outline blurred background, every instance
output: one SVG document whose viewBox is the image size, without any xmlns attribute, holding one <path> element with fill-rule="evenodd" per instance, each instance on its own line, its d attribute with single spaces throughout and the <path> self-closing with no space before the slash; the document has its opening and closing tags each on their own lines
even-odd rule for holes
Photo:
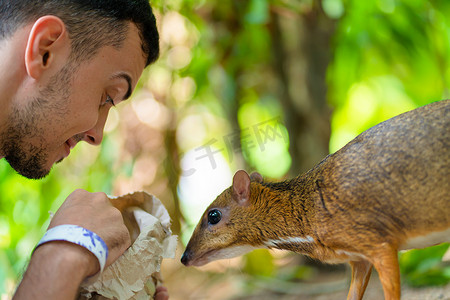
<svg viewBox="0 0 450 300">
<path fill-rule="evenodd" d="M 450 0 L 202 0 L 153 0 L 160 33 L 161 56 L 157 63 L 146 69 L 131 100 L 110 111 L 101 148 L 80 143 L 65 161 L 55 166 L 49 176 L 39 181 L 25 179 L 17 175 L 4 160 L 0 160 L 0 300 L 9 299 L 25 267 L 31 251 L 48 227 L 49 210 L 55 212 L 68 195 L 77 188 L 117 195 L 142 189 L 158 197 L 169 211 L 173 221 L 172 231 L 180 237 L 176 259 L 163 261 L 163 276 L 173 299 L 269 299 L 302 295 L 307 299 L 321 295 L 337 295 L 344 300 L 351 274 L 346 266 L 326 266 L 296 254 L 278 251 L 257 250 L 243 257 L 214 263 L 198 269 L 182 267 L 179 259 L 194 227 L 207 206 L 221 191 L 229 186 L 235 170 L 259 171 L 267 180 L 281 180 L 306 171 L 328 154 L 336 151 L 364 130 L 391 117 L 434 101 L 450 97 Z M 449 245 L 445 244 L 436 247 L 399 253 L 403 284 L 410 287 L 444 285 L 450 282 L 450 263 L 442 259 Z"/>
</svg>

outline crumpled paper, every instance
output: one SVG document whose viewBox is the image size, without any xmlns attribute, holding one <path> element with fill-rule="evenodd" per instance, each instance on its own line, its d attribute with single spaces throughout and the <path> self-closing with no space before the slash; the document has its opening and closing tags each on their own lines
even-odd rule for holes
<svg viewBox="0 0 450 300">
<path fill-rule="evenodd" d="M 155 197 L 144 192 L 137 192 L 116 198 L 122 200 L 121 198 L 140 197 L 143 203 L 139 207 L 127 208 L 127 212 L 122 212 L 133 241 L 133 225 L 137 223 L 140 232 L 133 244 L 129 249 L 111 265 L 106 268 L 102 273 L 87 280 L 81 285 L 81 297 L 78 299 L 93 299 L 142 300 L 152 299 L 157 285 L 162 281 L 159 276 L 160 266 L 163 258 L 174 258 L 177 244 L 177 236 L 172 235 L 170 228 L 170 218 L 168 212 L 160 201 Z"/>
</svg>

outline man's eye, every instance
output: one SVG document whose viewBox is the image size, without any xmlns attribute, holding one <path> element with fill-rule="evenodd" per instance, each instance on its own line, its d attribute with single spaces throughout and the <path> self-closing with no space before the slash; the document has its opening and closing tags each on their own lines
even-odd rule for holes
<svg viewBox="0 0 450 300">
<path fill-rule="evenodd" d="M 105 105 L 106 104 L 110 103 L 112 106 L 115 106 L 114 100 L 108 95 L 106 95 Z"/>
</svg>

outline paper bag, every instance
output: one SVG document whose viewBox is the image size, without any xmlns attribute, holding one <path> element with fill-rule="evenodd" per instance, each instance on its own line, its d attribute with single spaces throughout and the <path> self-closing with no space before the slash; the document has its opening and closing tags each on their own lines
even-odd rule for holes
<svg viewBox="0 0 450 300">
<path fill-rule="evenodd" d="M 123 213 L 125 223 L 130 231 L 133 240 L 133 235 L 137 236 L 131 247 L 111 265 L 100 274 L 83 282 L 81 286 L 79 299 L 92 299 L 145 300 L 152 299 L 156 288 L 161 280 L 159 276 L 160 266 L 163 258 L 174 258 L 177 241 L 177 237 L 172 235 L 170 228 L 170 218 L 166 209 L 157 198 L 144 192 L 130 194 L 115 198 L 113 204 L 131 200 L 139 199 L 140 207 L 127 208 Z M 139 228 L 139 235 L 137 235 L 134 224 Z"/>
</svg>

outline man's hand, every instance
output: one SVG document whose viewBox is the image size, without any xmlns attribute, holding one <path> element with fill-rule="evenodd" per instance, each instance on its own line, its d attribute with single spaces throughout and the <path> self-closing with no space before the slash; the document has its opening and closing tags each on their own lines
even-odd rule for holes
<svg viewBox="0 0 450 300">
<path fill-rule="evenodd" d="M 78 225 L 91 231 L 97 234 L 104 240 L 108 247 L 109 252 L 106 267 L 116 260 L 131 244 L 129 233 L 123 222 L 122 216 L 119 210 L 113 207 L 105 193 L 100 192 L 96 193 L 91 193 L 79 189 L 70 194 L 66 200 L 58 210 L 50 222 L 49 229 L 56 226 L 66 224 Z M 93 270 L 87 276 L 93 275 L 100 270 L 98 262 L 93 263 Z M 95 256 L 91 256 L 96 260 Z"/>
<path fill-rule="evenodd" d="M 97 258 L 86 249 L 78 245 L 66 242 L 55 241 L 43 244 L 37 248 L 31 258 L 30 263 L 22 281 L 13 299 L 74 299 L 80 284 L 86 277 L 96 274 L 100 269 Z M 65 224 L 71 224 L 80 226 L 94 232 L 104 240 L 109 249 L 109 255 L 106 263 L 107 267 L 118 258 L 130 245 L 130 239 L 128 231 L 124 224 L 121 213 L 113 207 L 104 193 L 92 193 L 82 190 L 75 190 L 61 206 L 52 219 L 49 228 Z"/>
<path fill-rule="evenodd" d="M 154 297 L 155 300 L 168 300 L 169 298 L 169 294 L 167 288 L 164 287 L 164 286 L 160 286 L 156 288 L 156 291 Z"/>
</svg>

